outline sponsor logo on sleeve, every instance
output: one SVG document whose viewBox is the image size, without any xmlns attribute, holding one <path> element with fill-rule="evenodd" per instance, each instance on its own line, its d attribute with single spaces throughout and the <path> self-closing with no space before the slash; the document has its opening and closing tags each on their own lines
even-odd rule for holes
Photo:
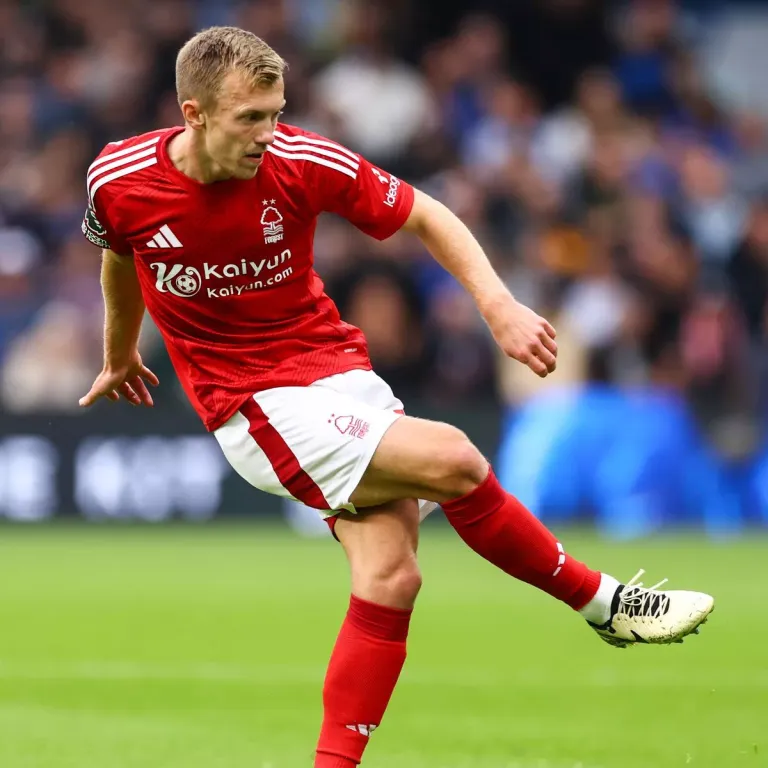
<svg viewBox="0 0 768 768">
<path fill-rule="evenodd" d="M 396 202 L 399 189 L 401 182 L 398 178 L 393 175 L 388 176 L 373 166 L 371 169 L 373 173 L 382 185 L 388 185 L 387 193 L 383 201 L 386 206 L 393 208 Z"/>
</svg>

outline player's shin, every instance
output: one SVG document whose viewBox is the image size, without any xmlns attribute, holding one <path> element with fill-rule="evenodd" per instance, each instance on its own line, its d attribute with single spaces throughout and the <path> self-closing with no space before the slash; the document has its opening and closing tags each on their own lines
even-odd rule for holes
<svg viewBox="0 0 768 768">
<path fill-rule="evenodd" d="M 470 493 L 442 505 L 448 520 L 467 545 L 484 558 L 507 573 L 540 589 L 578 610 L 583 609 L 598 593 L 602 576 L 566 553 L 562 545 L 548 529 L 514 497 L 501 487 L 491 468 L 486 480 Z"/>
<path fill-rule="evenodd" d="M 323 691 L 324 717 L 314 768 L 351 768 L 360 763 L 369 739 L 380 724 L 406 658 L 406 642 L 411 615 L 411 611 L 371 603 L 352 596 L 348 612 L 339 635 L 330 661 Z"/>
</svg>

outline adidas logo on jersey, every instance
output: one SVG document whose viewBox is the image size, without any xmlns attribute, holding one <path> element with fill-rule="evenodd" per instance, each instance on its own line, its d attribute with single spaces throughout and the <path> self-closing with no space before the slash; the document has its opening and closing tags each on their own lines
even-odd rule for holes
<svg viewBox="0 0 768 768">
<path fill-rule="evenodd" d="M 163 225 L 150 241 L 148 241 L 146 245 L 151 248 L 179 248 L 183 247 L 181 242 L 172 231 L 168 225 Z"/>
</svg>

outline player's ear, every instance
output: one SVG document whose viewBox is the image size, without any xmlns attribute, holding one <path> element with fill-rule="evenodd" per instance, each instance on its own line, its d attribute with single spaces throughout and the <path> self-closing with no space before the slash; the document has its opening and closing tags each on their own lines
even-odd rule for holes
<svg viewBox="0 0 768 768">
<path fill-rule="evenodd" d="M 184 119 L 186 123 L 195 129 L 202 129 L 205 124 L 205 116 L 199 102 L 195 99 L 183 101 L 181 108 Z"/>
</svg>

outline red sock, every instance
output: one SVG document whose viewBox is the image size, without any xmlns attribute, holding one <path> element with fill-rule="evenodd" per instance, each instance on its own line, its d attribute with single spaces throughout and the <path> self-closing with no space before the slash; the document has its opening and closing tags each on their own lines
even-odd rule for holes
<svg viewBox="0 0 768 768">
<path fill-rule="evenodd" d="M 548 529 L 516 499 L 502 488 L 491 468 L 485 481 L 472 492 L 442 505 L 448 520 L 467 545 L 484 558 L 515 578 L 533 585 L 578 610 L 588 603 L 595 595 L 600 583 L 600 574 L 565 553 L 562 546 Z"/>
<path fill-rule="evenodd" d="M 380 724 L 406 658 L 406 642 L 412 610 L 404 610 L 371 603 L 353 595 L 330 661 L 323 691 L 324 717 L 314 768 L 352 768 L 359 764 L 371 734 Z"/>
</svg>

